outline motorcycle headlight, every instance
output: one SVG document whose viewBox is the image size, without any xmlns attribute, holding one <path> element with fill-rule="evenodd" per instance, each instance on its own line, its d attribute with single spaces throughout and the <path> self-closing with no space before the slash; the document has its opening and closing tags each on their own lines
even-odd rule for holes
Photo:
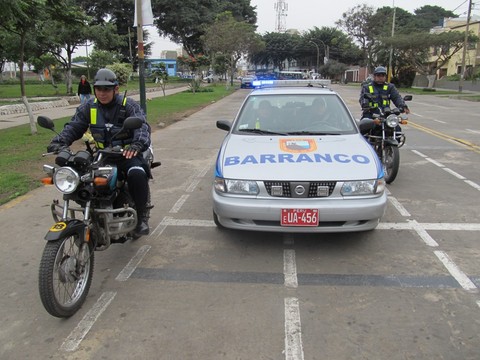
<svg viewBox="0 0 480 360">
<path fill-rule="evenodd" d="M 376 180 L 370 180 L 356 181 L 344 182 L 344 183 L 341 189 L 341 194 L 344 196 L 355 196 L 368 195 L 381 194 L 385 189 L 385 184 L 383 179 Z"/>
<path fill-rule="evenodd" d="M 239 180 L 231 179 L 225 179 L 216 177 L 214 185 L 215 189 L 218 192 L 234 194 L 245 195 L 257 195 L 259 191 L 258 185 L 257 185 L 256 181 Z"/>
<path fill-rule="evenodd" d="M 389 126 L 391 128 L 395 128 L 399 123 L 399 117 L 396 115 L 392 114 L 387 117 L 386 122 L 387 126 Z"/>
<path fill-rule="evenodd" d="M 59 191 L 65 194 L 69 194 L 75 191 L 80 181 L 80 177 L 76 171 L 69 167 L 62 167 L 55 171 L 53 179 L 56 187 Z"/>
</svg>

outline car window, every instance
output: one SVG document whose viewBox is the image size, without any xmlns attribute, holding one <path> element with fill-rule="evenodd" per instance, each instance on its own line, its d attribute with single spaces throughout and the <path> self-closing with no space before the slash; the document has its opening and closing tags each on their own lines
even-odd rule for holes
<svg viewBox="0 0 480 360">
<path fill-rule="evenodd" d="M 307 132 L 318 133 L 345 134 L 357 133 L 351 116 L 343 103 L 337 95 L 314 94 L 284 95 L 268 95 L 250 96 L 244 104 L 234 125 L 234 133 L 247 133 L 253 129 L 286 134 Z"/>
</svg>

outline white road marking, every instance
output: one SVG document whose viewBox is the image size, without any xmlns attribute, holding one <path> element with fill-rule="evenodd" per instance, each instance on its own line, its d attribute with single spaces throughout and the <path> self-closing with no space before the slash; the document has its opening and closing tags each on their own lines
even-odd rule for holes
<svg viewBox="0 0 480 360">
<path fill-rule="evenodd" d="M 444 165 L 440 163 L 435 160 L 432 159 L 428 157 L 425 158 L 425 159 L 435 165 L 441 168 L 444 168 Z"/>
<path fill-rule="evenodd" d="M 480 131 L 477 130 L 467 129 L 466 130 L 473 133 L 480 134 Z"/>
<path fill-rule="evenodd" d="M 87 313 L 70 334 L 63 343 L 60 348 L 61 351 L 65 351 L 72 352 L 76 350 L 81 342 L 87 334 L 95 322 L 99 317 L 105 310 L 113 300 L 116 295 L 116 292 L 104 292 L 101 296 L 91 310 L 90 309 Z"/>
<path fill-rule="evenodd" d="M 469 184 L 471 186 L 480 191 L 480 185 L 479 185 L 476 183 L 470 180 L 465 180 L 465 183 Z"/>
<path fill-rule="evenodd" d="M 443 168 L 443 170 L 444 170 L 461 180 L 465 180 L 466 178 L 463 176 L 452 170 L 448 168 Z"/>
<path fill-rule="evenodd" d="M 445 266 L 449 272 L 456 280 L 461 286 L 464 289 L 471 292 L 476 292 L 479 290 L 476 286 L 456 265 L 448 256 L 445 252 L 441 251 L 434 251 L 435 254 Z"/>
<path fill-rule="evenodd" d="M 191 192 L 189 193 L 193 192 L 202 179 L 200 178 L 195 178 L 191 183 L 186 190 L 186 192 Z"/>
<path fill-rule="evenodd" d="M 299 302 L 297 298 L 292 297 L 290 298 L 285 298 L 285 360 L 304 360 L 304 356 L 302 340 L 301 325 L 300 315 Z"/>
<path fill-rule="evenodd" d="M 297 271 L 296 266 L 295 251 L 290 249 L 284 249 L 284 286 L 291 288 L 297 288 L 298 286 Z"/>
<path fill-rule="evenodd" d="M 406 209 L 396 198 L 392 196 L 388 196 L 388 199 L 390 202 L 397 210 L 400 214 L 401 215 L 405 217 L 410 217 L 411 215 Z"/>
<path fill-rule="evenodd" d="M 413 230 L 415 230 L 422 240 L 429 246 L 434 247 L 438 247 L 438 244 L 427 232 L 416 220 L 408 220 L 412 226 Z"/>
<path fill-rule="evenodd" d="M 118 275 L 116 278 L 117 281 L 126 281 L 131 275 L 147 253 L 151 249 L 151 245 L 144 245 L 138 250 L 136 254 L 122 270 Z"/>
<path fill-rule="evenodd" d="M 416 150 L 412 150 L 412 152 L 424 158 L 425 158 L 427 157 L 428 156 Z"/>
<path fill-rule="evenodd" d="M 188 199 L 189 195 L 182 195 L 177 201 L 174 205 L 170 210 L 169 213 L 178 213 L 182 206 L 186 201 Z"/>
</svg>

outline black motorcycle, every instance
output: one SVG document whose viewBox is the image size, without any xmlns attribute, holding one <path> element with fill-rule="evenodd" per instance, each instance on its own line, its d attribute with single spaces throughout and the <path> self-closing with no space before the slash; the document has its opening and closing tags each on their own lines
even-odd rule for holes
<svg viewBox="0 0 480 360">
<path fill-rule="evenodd" d="M 360 132 L 366 137 L 367 141 L 371 144 L 378 156 L 383 166 L 385 183 L 389 184 L 393 182 L 398 174 L 400 162 L 400 157 L 399 148 L 405 145 L 406 137 L 401 129 L 400 124 L 405 125 L 408 123 L 406 115 L 402 114 L 400 110 L 396 108 L 391 109 L 386 106 L 383 110 L 380 108 L 372 108 L 368 110 L 376 110 L 372 118 L 362 118 L 359 124 Z M 409 101 L 413 98 L 410 94 L 404 97 L 404 101 Z M 365 94 L 365 97 L 371 101 L 370 94 Z"/>
<path fill-rule="evenodd" d="M 55 199 L 51 205 L 51 211 L 55 223 L 49 230 L 45 237 L 47 241 L 41 259 L 39 273 L 39 291 L 41 300 L 47 312 L 56 317 L 70 317 L 79 310 L 86 298 L 92 281 L 94 265 L 94 251 L 106 250 L 112 243 L 121 243 L 135 239 L 134 231 L 138 220 L 134 203 L 128 189 L 128 185 L 115 165 L 113 160 L 123 156 L 121 146 L 107 147 L 103 149 L 94 149 L 86 139 L 86 149 L 74 152 L 67 148 L 55 153 L 49 153 L 43 155 L 56 155 L 55 166 L 45 164 L 43 168 L 47 175 L 42 181 L 46 184 L 54 184 L 63 195 L 63 203 Z M 113 137 L 141 127 L 142 119 L 131 117 L 123 121 L 123 127 Z M 55 131 L 53 120 L 40 115 L 37 120 L 39 126 Z M 159 161 L 155 162 L 150 148 L 144 154 L 150 169 L 160 165 Z M 147 218 L 152 206 L 148 195 Z"/>
</svg>

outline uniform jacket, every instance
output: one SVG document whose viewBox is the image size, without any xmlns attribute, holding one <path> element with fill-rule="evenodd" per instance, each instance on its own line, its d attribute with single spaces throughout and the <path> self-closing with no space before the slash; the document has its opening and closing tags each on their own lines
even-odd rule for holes
<svg viewBox="0 0 480 360">
<path fill-rule="evenodd" d="M 62 143 L 69 146 L 76 140 L 82 138 L 83 134 L 88 130 L 91 125 L 91 120 L 92 108 L 96 107 L 97 117 L 97 124 L 106 124 L 105 128 L 116 124 L 122 106 L 123 96 L 117 94 L 112 102 L 107 105 L 103 105 L 98 102 L 94 104 L 96 99 L 92 98 L 86 103 L 79 106 L 76 111 L 70 122 L 66 124 L 64 128 L 59 135 L 55 137 L 52 141 Z M 150 128 L 146 121 L 146 117 L 144 111 L 136 101 L 127 97 L 125 107 L 125 118 L 130 117 L 138 117 L 143 119 L 144 123 L 141 128 L 135 130 L 129 135 L 132 137 L 123 143 L 138 143 L 143 145 L 143 152 L 150 146 Z M 108 132 L 105 139 L 108 146 L 109 144 L 109 138 L 114 134 Z"/>
<path fill-rule="evenodd" d="M 402 110 L 406 107 L 405 102 L 394 85 L 390 83 L 379 84 L 372 81 L 363 85 L 360 96 L 359 101 L 362 108 L 369 105 L 381 108 L 390 107 L 390 102 L 393 102 L 394 106 Z M 373 95 L 373 105 L 368 99 L 364 97 L 364 94 L 369 94 Z"/>
</svg>

